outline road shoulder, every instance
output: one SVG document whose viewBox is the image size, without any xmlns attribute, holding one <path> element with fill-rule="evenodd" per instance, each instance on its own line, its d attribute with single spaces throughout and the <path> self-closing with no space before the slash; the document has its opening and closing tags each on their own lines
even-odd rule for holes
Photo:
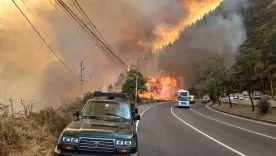
<svg viewBox="0 0 276 156">
<path fill-rule="evenodd" d="M 274 120 L 271 116 L 258 114 L 257 110 L 255 110 L 255 112 L 250 111 L 251 108 L 245 108 L 245 106 L 234 106 L 234 108 L 231 108 L 227 106 L 218 106 L 218 104 L 212 105 L 208 104 L 206 104 L 206 107 L 212 111 L 226 115 L 238 118 L 250 121 L 273 126 L 276 126 L 276 121 L 275 117 Z M 276 112 L 273 108 L 272 112 L 268 112 L 274 115 Z M 234 111 L 238 109 L 240 109 L 240 111 Z M 222 104 L 225 105 L 227 104 Z M 245 112 L 246 110 L 246 114 Z"/>
</svg>

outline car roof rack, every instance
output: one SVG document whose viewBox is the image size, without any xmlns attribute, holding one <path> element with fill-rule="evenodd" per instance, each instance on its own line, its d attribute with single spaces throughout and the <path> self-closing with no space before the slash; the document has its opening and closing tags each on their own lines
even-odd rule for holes
<svg viewBox="0 0 276 156">
<path fill-rule="evenodd" d="M 127 99 L 127 94 L 123 93 L 108 93 L 97 91 L 94 92 L 94 97 L 96 98 L 100 98 L 100 97 L 104 98 L 105 97 L 109 99 L 119 98 L 122 99 Z"/>
</svg>

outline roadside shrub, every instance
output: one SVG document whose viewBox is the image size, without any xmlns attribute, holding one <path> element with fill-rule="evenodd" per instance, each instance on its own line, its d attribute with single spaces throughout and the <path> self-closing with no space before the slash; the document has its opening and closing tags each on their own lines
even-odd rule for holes
<svg viewBox="0 0 276 156">
<path fill-rule="evenodd" d="M 9 151 L 10 151 L 14 149 L 22 149 L 22 144 L 20 144 L 20 137 L 17 132 L 14 125 L 17 125 L 17 123 L 13 122 L 13 120 L 12 119 L 4 118 L 0 120 L 0 156 L 1 154 L 6 155 L 8 155 Z"/>
<path fill-rule="evenodd" d="M 55 108 L 51 107 L 45 108 L 37 112 L 33 112 L 32 109 L 33 101 L 28 101 L 20 100 L 23 110 L 19 112 L 13 111 L 12 107 L 13 101 L 9 101 L 0 103 L 0 156 L 41 156 L 51 156 L 54 148 L 61 132 L 73 119 L 73 114 L 74 110 L 80 110 L 83 106 L 82 101 L 78 100 L 72 101 L 64 100 L 59 107 Z"/>
<path fill-rule="evenodd" d="M 270 103 L 267 99 L 263 99 L 259 101 L 258 100 L 257 106 L 260 112 L 263 112 L 261 113 L 266 114 L 268 111 L 270 107 Z"/>
<path fill-rule="evenodd" d="M 67 125 L 71 120 L 70 115 L 69 117 L 69 113 L 68 116 L 66 116 L 61 114 L 60 111 L 58 111 L 51 107 L 41 110 L 39 113 L 34 114 L 34 118 L 36 122 L 38 122 L 42 126 L 46 126 L 48 130 L 51 134 L 55 136 L 59 136 L 62 131 Z"/>
</svg>

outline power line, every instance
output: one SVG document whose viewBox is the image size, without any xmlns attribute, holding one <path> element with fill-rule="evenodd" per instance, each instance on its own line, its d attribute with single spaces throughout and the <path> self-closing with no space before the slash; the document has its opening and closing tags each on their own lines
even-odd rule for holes
<svg viewBox="0 0 276 156">
<path fill-rule="evenodd" d="M 35 20 L 39 21 L 38 20 L 34 15 L 33 13 L 28 6 L 26 2 L 28 1 L 26 0 L 21 0 L 25 6 L 31 14 L 35 19 Z"/>
<path fill-rule="evenodd" d="M 87 15 L 83 9 L 76 0 L 72 0 L 73 2 L 77 7 L 77 8 L 79 11 L 84 17 L 84 18 L 90 26 L 94 29 L 95 29 L 96 33 L 101 37 L 101 39 L 105 40 L 104 41 L 107 45 L 108 46 L 110 47 L 107 42 L 98 30 L 91 20 Z"/>
<path fill-rule="evenodd" d="M 92 41 L 100 50 L 102 50 L 100 49 L 104 47 L 100 47 L 102 46 L 96 41 L 96 39 L 92 38 L 94 37 L 90 35 L 92 34 L 89 34 L 88 30 L 83 26 L 79 23 L 78 19 L 75 18 L 77 17 L 74 13 L 72 16 L 72 13 L 67 10 L 68 6 L 64 7 L 63 4 L 65 2 L 60 2 L 56 0 L 55 1 L 60 7 L 69 17 L 70 18 L 71 16 L 71 18 L 75 24 L 79 25 L 82 29 L 80 30 L 87 35 L 88 35 L 89 40 Z M 111 61 L 112 61 L 117 65 L 123 69 L 124 69 L 126 68 L 116 62 L 112 59 L 109 57 L 106 57 L 111 59 Z M 87 42 L 91 44 L 90 45 L 94 47 L 90 42 Z M 57 9 L 55 6 L 55 5 L 53 6 Z"/>
<path fill-rule="evenodd" d="M 98 86 L 98 84 L 92 81 L 92 83 L 96 85 L 100 92 L 101 91 L 103 90 Z M 92 76 L 88 75 L 91 81 L 92 77 Z"/>
<path fill-rule="evenodd" d="M 72 17 L 77 21 L 81 28 L 82 28 L 90 32 L 93 36 L 93 38 L 102 49 L 107 53 L 113 57 L 115 57 L 119 62 L 121 65 L 122 68 L 122 65 L 125 70 L 127 69 L 127 65 L 115 54 L 114 54 L 108 46 L 100 40 L 98 36 L 92 31 L 89 28 L 77 15 L 73 12 L 72 11 L 64 2 L 60 0 L 55 0 L 63 6 L 63 8 L 65 8 L 67 12 L 69 12 Z"/>
<path fill-rule="evenodd" d="M 99 44 L 97 44 L 97 42 L 93 39 L 94 38 L 90 36 L 85 28 L 81 27 L 83 29 L 79 29 L 81 30 L 81 33 L 78 29 L 78 22 L 75 20 L 74 19 L 61 5 L 62 4 L 57 3 L 57 0 L 56 2 L 57 4 L 66 15 L 63 15 L 63 14 L 51 0 L 48 1 L 53 5 L 53 6 L 60 14 L 64 19 L 76 29 L 77 29 L 77 31 L 86 42 L 91 45 L 92 48 L 95 48 L 95 46 L 99 48 L 100 50 L 101 48 Z M 112 58 L 106 57 L 112 60 L 115 64 L 124 69 L 124 67 L 121 67 L 118 63 L 111 59 Z M 95 45 L 94 45 L 90 42 L 88 41 L 92 41 Z M 84 36 L 88 35 L 88 39 Z M 65 16 L 68 15 L 69 17 L 69 19 Z M 73 24 L 72 22 L 73 20 Z M 76 23 L 76 27 L 75 25 Z M 82 34 L 83 33 L 85 34 Z"/>
<path fill-rule="evenodd" d="M 74 20 L 70 21 L 71 20 L 67 18 L 65 14 L 64 16 L 63 14 L 51 0 L 48 1 L 53 5 L 53 6 L 65 20 L 75 28 L 80 36 L 89 44 L 94 48 L 95 44 L 94 46 L 91 42 L 89 42 L 85 36 L 85 35 L 86 32 L 82 29 L 81 28 L 79 32 L 78 28 L 78 24 Z M 68 15 L 68 13 L 66 12 L 64 13 Z M 75 23 L 76 25 L 73 24 Z M 83 32 L 84 34 L 82 34 Z"/>
<path fill-rule="evenodd" d="M 96 34 L 95 36 L 95 33 L 89 29 L 87 25 L 73 12 L 72 11 L 65 3 L 64 5 L 64 2 L 60 0 L 57 0 L 58 2 L 62 4 L 65 9 L 71 14 L 76 21 L 80 21 L 78 22 L 81 27 L 86 30 L 90 32 L 94 37 L 93 39 L 96 40 L 97 44 L 102 47 L 105 52 L 106 52 L 110 55 L 114 57 L 122 64 L 125 69 L 127 68 L 127 65 L 115 54 L 111 51 L 109 47 L 100 40 Z M 80 22 L 82 23 L 79 23 Z"/>
<path fill-rule="evenodd" d="M 91 28 L 92 26 L 92 30 L 93 28 L 96 32 L 104 42 L 107 46 L 108 47 L 112 50 L 112 48 L 101 34 L 100 32 L 94 24 L 89 17 L 85 12 L 78 2 L 76 1 L 78 0 L 71 0 L 76 7 L 83 16 L 86 21 Z"/>
<path fill-rule="evenodd" d="M 78 79 L 79 79 L 77 75 L 65 64 L 55 52 L 46 41 L 41 35 L 38 31 L 30 21 L 28 18 L 23 12 L 20 8 L 16 3 L 14 0 L 12 0 L 15 5 L 24 17 L 32 27 L 42 40 L 50 50 L 58 59 L 74 76 Z"/>
</svg>

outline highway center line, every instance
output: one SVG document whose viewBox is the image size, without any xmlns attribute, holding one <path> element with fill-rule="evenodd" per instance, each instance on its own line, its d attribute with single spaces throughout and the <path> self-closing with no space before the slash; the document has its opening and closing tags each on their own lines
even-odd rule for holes
<svg viewBox="0 0 276 156">
<path fill-rule="evenodd" d="M 203 116 L 204 117 L 215 121 L 229 126 L 242 130 L 252 133 L 258 135 L 272 139 L 276 140 L 276 138 L 271 136 L 267 135 L 257 132 L 244 128 L 238 126 L 228 123 L 221 121 L 205 115 L 198 112 L 192 109 L 191 110 L 199 115 Z"/>
<path fill-rule="evenodd" d="M 174 104 L 171 108 L 171 112 L 174 116 L 175 117 L 179 120 L 185 124 L 199 133 L 210 139 L 219 144 L 232 151 L 241 156 L 245 156 L 246 155 L 236 150 L 221 142 L 208 135 L 194 127 L 180 118 L 176 115 L 175 114 L 173 111 L 173 107 L 175 106 Z"/>
<path fill-rule="evenodd" d="M 153 105 L 149 107 L 140 114 L 140 117 L 142 117 L 144 113 L 148 111 L 150 109 L 158 105 L 159 104 L 154 104 L 156 105 Z M 138 132 L 138 128 L 140 120 L 139 122 L 139 119 L 136 123 L 136 132 Z"/>
</svg>

